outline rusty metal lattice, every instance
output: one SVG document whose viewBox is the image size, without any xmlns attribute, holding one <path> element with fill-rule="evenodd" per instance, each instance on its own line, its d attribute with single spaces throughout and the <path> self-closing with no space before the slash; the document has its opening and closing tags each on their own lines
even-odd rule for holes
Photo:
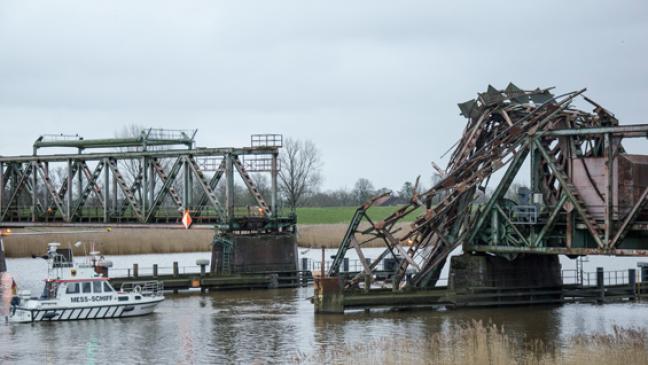
<svg viewBox="0 0 648 365">
<path fill-rule="evenodd" d="M 427 287 L 435 284 L 450 253 L 462 244 L 465 250 L 495 253 L 512 258 L 523 253 L 581 255 L 648 255 L 648 245 L 640 238 L 648 229 L 648 225 L 640 223 L 640 218 L 648 220 L 648 211 L 643 210 L 648 200 L 648 157 L 629 157 L 620 143 L 623 138 L 645 137 L 648 133 L 648 125 L 620 126 L 613 114 L 583 95 L 585 89 L 554 97 L 550 89 L 523 90 L 510 83 L 506 89 L 499 90 L 491 86 L 475 99 L 459 104 L 460 114 L 468 119 L 462 138 L 455 146 L 441 180 L 429 190 L 411 197 L 410 202 L 382 220 L 371 219 L 367 213 L 370 208 L 384 200 L 389 193 L 373 198 L 357 209 L 330 268 L 329 275 L 336 276 L 348 251 L 353 250 L 364 264 L 366 255 L 363 250 L 371 242 L 382 242 L 386 248 L 380 256 L 364 265 L 361 273 L 347 280 L 346 287 L 354 286 L 361 281 L 373 281 L 379 263 L 388 256 L 398 262 L 393 272 L 394 291 L 404 286 Z M 507 199 L 505 195 L 527 159 L 530 161 L 531 187 L 534 210 Z M 582 179 L 575 185 L 573 177 L 574 166 L 582 159 L 590 159 L 611 173 L 597 173 L 586 183 L 601 196 L 598 203 L 604 205 L 602 212 L 595 213 L 590 191 L 584 188 Z M 629 191 L 614 186 L 624 184 L 614 172 L 618 170 L 619 158 L 627 158 L 636 175 L 647 175 L 647 179 L 635 182 L 631 191 L 612 198 L 617 191 Z M 477 204 L 478 192 L 486 192 L 495 172 L 506 169 L 486 203 Z M 580 97 L 595 108 L 591 113 L 572 107 L 572 102 Z M 425 211 L 407 228 L 400 223 L 408 216 L 415 214 L 420 207 Z M 514 217 L 523 208 L 534 215 L 520 220 Z M 615 200 L 626 202 L 625 209 L 621 209 Z"/>
</svg>

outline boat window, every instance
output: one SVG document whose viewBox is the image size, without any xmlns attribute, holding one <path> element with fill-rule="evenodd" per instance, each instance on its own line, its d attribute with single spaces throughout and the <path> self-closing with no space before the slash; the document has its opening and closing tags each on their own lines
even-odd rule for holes
<svg viewBox="0 0 648 365">
<path fill-rule="evenodd" d="M 93 293 L 97 294 L 102 292 L 102 282 L 98 281 L 94 281 L 93 284 Z"/>
<path fill-rule="evenodd" d="M 77 294 L 80 292 L 79 289 L 79 284 L 77 283 L 68 283 L 67 286 L 66 293 L 69 294 Z"/>
<path fill-rule="evenodd" d="M 91 283 L 89 282 L 84 282 L 83 284 L 82 282 L 83 293 L 91 293 Z"/>
<path fill-rule="evenodd" d="M 104 282 L 103 284 L 103 288 L 104 292 L 111 292 L 115 291 L 113 289 L 108 283 Z"/>
</svg>

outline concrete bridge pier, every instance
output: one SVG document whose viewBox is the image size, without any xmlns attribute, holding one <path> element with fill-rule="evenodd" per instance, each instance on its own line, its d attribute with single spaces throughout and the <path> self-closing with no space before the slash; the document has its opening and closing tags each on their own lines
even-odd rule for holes
<svg viewBox="0 0 648 365">
<path fill-rule="evenodd" d="M 532 255 L 520 256 L 512 260 L 496 256 L 464 254 L 451 258 L 449 282 L 447 286 L 438 286 L 422 288 L 405 287 L 397 291 L 387 288 L 345 288 L 342 277 L 322 277 L 315 280 L 315 291 L 313 301 L 315 312 L 319 314 L 342 314 L 347 309 L 366 309 L 383 307 L 392 308 L 401 308 L 427 306 L 440 306 L 452 308 L 465 307 L 481 307 L 544 304 L 556 304 L 564 302 L 560 263 L 557 255 Z"/>
<path fill-rule="evenodd" d="M 243 235 L 239 234 L 217 234 L 214 239 L 212 249 L 211 272 L 218 275 L 240 274 L 247 273 L 293 273 L 299 271 L 298 264 L 298 251 L 295 233 L 290 232 L 283 233 L 264 233 Z"/>
</svg>

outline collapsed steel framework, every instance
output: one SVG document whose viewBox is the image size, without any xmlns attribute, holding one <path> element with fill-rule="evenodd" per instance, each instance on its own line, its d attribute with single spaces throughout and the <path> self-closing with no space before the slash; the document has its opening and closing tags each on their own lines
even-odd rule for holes
<svg viewBox="0 0 648 365">
<path fill-rule="evenodd" d="M 398 262 L 393 273 L 395 289 L 405 286 L 419 288 L 434 286 L 450 253 L 463 244 L 464 251 L 497 254 L 513 259 L 520 254 L 609 255 L 648 255 L 648 227 L 645 209 L 648 198 L 647 156 L 633 156 L 640 163 L 630 166 L 629 179 L 634 181 L 630 192 L 625 190 L 620 158 L 634 158 L 625 152 L 620 140 L 648 136 L 648 125 L 620 125 L 612 113 L 583 95 L 585 89 L 554 97 L 549 89 L 522 90 L 510 83 L 505 90 L 498 90 L 491 86 L 476 99 L 460 104 L 461 113 L 468 121 L 462 138 L 457 144 L 440 181 L 428 191 L 414 194 L 410 202 L 379 222 L 371 219 L 367 210 L 387 199 L 389 193 L 371 199 L 356 210 L 329 271 L 329 276 L 338 276 L 343 259 L 349 250 L 355 251 L 364 267 L 355 277 L 347 278 L 346 286 L 352 286 L 374 277 L 383 259 L 392 258 Z M 504 197 L 528 159 L 531 180 L 530 193 L 527 198 L 517 202 Z M 369 242 L 384 242 L 385 250 L 371 261 L 366 260 L 365 249 Z M 575 98 L 581 98 L 595 108 L 591 114 L 573 107 Z M 506 168 L 503 176 L 491 194 L 487 187 L 495 173 Z M 424 208 L 424 214 L 417 217 L 408 229 L 399 224 L 406 216 L 415 214 Z M 477 205 L 478 198 L 485 202 Z"/>
<path fill-rule="evenodd" d="M 34 144 L 34 151 L 32 156 L 0 156 L 0 224 L 4 226 L 17 226 L 51 224 L 133 224 L 178 223 L 186 210 L 190 211 L 194 222 L 198 224 L 234 224 L 237 216 L 234 199 L 234 177 L 238 174 L 256 203 L 254 211 L 243 215 L 268 218 L 277 217 L 277 180 L 280 167 L 278 156 L 283 140 L 281 135 L 271 134 L 252 135 L 250 147 L 236 148 L 196 148 L 194 138 L 196 131 L 181 131 L 150 129 L 133 138 L 101 139 L 84 139 L 78 136 L 52 135 L 39 137 Z M 270 203 L 266 201 L 250 172 L 270 173 Z M 74 148 L 76 153 L 56 154 L 38 154 L 41 148 Z M 224 206 L 220 201 L 217 186 L 221 180 L 225 181 Z M 58 168 L 59 175 L 56 179 L 51 170 L 53 165 L 64 166 Z M 104 151 L 85 153 L 87 149 L 104 149 Z"/>
</svg>

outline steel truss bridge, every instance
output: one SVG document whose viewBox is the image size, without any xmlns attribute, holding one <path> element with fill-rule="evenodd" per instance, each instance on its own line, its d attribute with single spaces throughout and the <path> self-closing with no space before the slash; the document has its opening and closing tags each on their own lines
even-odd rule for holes
<svg viewBox="0 0 648 365">
<path fill-rule="evenodd" d="M 376 277 L 383 259 L 390 258 L 396 261 L 393 277 L 394 287 L 426 288 L 434 286 L 450 253 L 462 245 L 465 252 L 482 252 L 513 258 L 521 254 L 648 256 L 648 211 L 648 156 L 632 155 L 626 152 L 622 143 L 625 139 L 636 138 L 643 140 L 648 136 L 648 125 L 621 125 L 611 112 L 585 96 L 583 90 L 556 96 L 548 89 L 523 90 L 510 83 L 503 91 L 490 86 L 476 98 L 459 105 L 462 115 L 468 119 L 463 136 L 456 145 L 445 170 L 438 169 L 442 179 L 429 190 L 412 196 L 410 202 L 383 219 L 371 219 L 368 210 L 388 198 L 389 193 L 373 198 L 357 209 L 328 273 L 332 276 L 339 276 L 341 264 L 349 251 L 354 251 L 364 265 L 361 273 L 345 279 L 347 289 Z M 505 197 L 517 175 L 531 182 L 529 191 L 515 201 Z M 365 248 L 376 241 L 384 245 L 383 254 L 366 261 Z M 421 209 L 425 211 L 409 227 L 397 224 Z M 573 106 L 576 98 L 593 108 L 593 112 L 583 111 Z M 503 171 L 503 176 L 493 189 L 488 188 L 493 174 Z M 522 173 L 526 161 L 531 176 Z"/>
<path fill-rule="evenodd" d="M 188 210 L 196 224 L 235 224 L 238 216 L 244 215 L 247 221 L 255 217 L 266 219 L 278 218 L 277 195 L 277 179 L 280 168 L 278 156 L 283 141 L 282 136 L 273 134 L 252 135 L 250 147 L 234 148 L 197 148 L 194 141 L 195 131 L 175 131 L 150 129 L 133 138 L 101 139 L 84 139 L 78 136 L 48 135 L 39 137 L 34 144 L 33 155 L 15 156 L 0 156 L 0 225 L 5 227 L 39 225 L 117 225 L 178 224 L 183 213 Z M 237 215 L 234 192 L 236 174 L 240 177 L 256 204 L 252 210 Z M 250 173 L 269 173 L 270 187 L 270 202 L 266 201 Z M 73 149 L 74 153 L 52 154 L 40 154 L 43 148 Z M 223 180 L 225 194 L 219 193 L 218 185 Z"/>
</svg>

